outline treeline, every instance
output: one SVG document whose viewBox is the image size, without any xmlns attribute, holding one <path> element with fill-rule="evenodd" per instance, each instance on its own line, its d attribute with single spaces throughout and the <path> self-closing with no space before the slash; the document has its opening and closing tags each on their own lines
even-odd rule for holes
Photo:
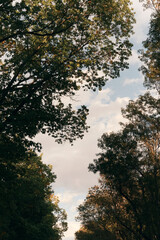
<svg viewBox="0 0 160 240">
<path fill-rule="evenodd" d="M 90 189 L 86 198 L 82 204 L 78 208 L 79 215 L 78 219 L 81 223 L 81 229 L 75 233 L 76 240 L 106 240 L 155 240 L 160 239 L 160 5 L 159 1 L 146 1 L 146 6 L 150 7 L 153 3 L 154 12 L 151 17 L 149 31 L 147 39 L 143 42 L 144 50 L 140 51 L 141 55 L 141 59 L 144 63 L 140 70 L 144 73 L 144 84 L 148 89 L 144 95 L 141 95 L 136 101 L 130 101 L 126 108 L 122 110 L 122 115 L 127 119 L 127 123 L 121 125 L 121 130 L 117 132 L 113 132 L 109 134 L 105 133 L 98 141 L 98 145 L 101 151 L 97 156 L 93 163 L 89 165 L 89 170 L 93 172 L 100 172 L 99 186 L 95 186 Z"/>
<path fill-rule="evenodd" d="M 1 195 L 0 200 L 0 239 L 17 240 L 25 240 L 32 239 L 30 240 L 59 239 L 63 236 L 63 232 L 67 230 L 66 214 L 65 211 L 58 206 L 58 201 L 50 185 L 55 181 L 56 176 L 52 171 L 51 166 L 48 166 L 42 163 L 41 158 L 31 151 L 25 154 L 25 156 L 17 159 L 11 156 L 8 158 L 1 158 L 0 166 L 1 172 L 1 176 L 0 191 Z"/>
<path fill-rule="evenodd" d="M 133 29 L 134 15 L 129 0 L 110 1 L 102 0 L 64 0 L 18 0 L 0 0 L 0 7 L 0 125 L 0 240 L 7 240 L 37 240 L 56 240 L 61 239 L 67 228 L 66 213 L 58 207 L 58 202 L 51 185 L 55 180 L 55 175 L 52 171 L 50 166 L 45 165 L 37 154 L 41 149 L 41 144 L 32 140 L 39 132 L 53 136 L 58 143 L 68 140 L 72 143 L 77 138 L 81 138 L 88 129 L 86 122 L 88 111 L 87 106 L 82 106 L 78 109 L 73 109 L 71 104 L 67 105 L 63 103 L 64 97 L 73 97 L 80 88 L 94 90 L 103 88 L 108 79 L 119 77 L 120 71 L 128 67 L 127 61 L 131 53 L 132 44 L 128 41 Z"/>
</svg>

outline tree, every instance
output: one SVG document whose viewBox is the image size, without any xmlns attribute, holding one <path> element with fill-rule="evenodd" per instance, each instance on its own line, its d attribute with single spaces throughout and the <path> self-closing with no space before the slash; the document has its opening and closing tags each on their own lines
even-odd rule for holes
<svg viewBox="0 0 160 240">
<path fill-rule="evenodd" d="M 8 135 L 8 136 L 16 134 L 23 139 L 27 136 L 32 138 L 39 132 L 46 133 L 54 137 L 59 141 L 68 139 L 71 141 L 78 137 L 82 137 L 85 130 L 87 130 L 86 119 L 88 112 L 87 108 L 83 106 L 77 110 L 72 109 L 71 103 L 67 107 L 64 103 L 64 97 L 72 97 L 79 88 L 92 89 L 101 88 L 108 79 L 118 77 L 121 70 L 128 67 L 127 60 L 131 53 L 131 44 L 128 39 L 132 31 L 132 26 L 134 22 L 133 14 L 129 0 L 121 1 L 89 0 L 68 0 L 60 1 L 52 0 L 39 1 L 24 0 L 18 1 L 6 0 L 0 2 L 0 47 L 1 61 L 0 84 L 0 111 L 1 117 L 0 132 Z"/>
<path fill-rule="evenodd" d="M 105 231 L 101 229 L 96 228 L 96 229 L 91 231 L 83 227 L 81 228 L 80 229 L 80 230 L 75 233 L 76 238 L 74 239 L 79 240 L 104 240 L 102 239 L 107 240 L 115 240 L 115 239 L 112 235 L 111 233 L 106 230 Z"/>
<path fill-rule="evenodd" d="M 122 110 L 123 115 L 128 119 L 128 123 L 122 125 L 122 130 L 116 133 L 104 134 L 99 141 L 98 145 L 102 150 L 102 152 L 98 154 L 98 158 L 90 166 L 90 170 L 94 172 L 99 171 L 102 176 L 106 179 L 106 191 L 112 199 L 107 207 L 108 216 L 110 216 L 109 206 L 115 211 L 111 211 L 111 215 L 116 221 L 117 226 L 115 230 L 115 234 L 118 239 L 126 240 L 130 239 L 137 240 L 150 240 L 159 239 L 160 233 L 159 225 L 160 205 L 160 133 L 160 101 L 159 97 L 153 97 L 150 93 L 146 93 L 135 101 L 130 101 L 126 109 Z"/>
<path fill-rule="evenodd" d="M 77 218 L 81 223 L 82 227 L 81 226 L 80 230 L 75 233 L 76 239 L 77 240 L 99 240 L 103 239 L 110 240 L 114 240 L 116 239 L 113 233 L 112 234 L 111 222 L 113 226 L 113 217 L 109 218 L 108 215 L 107 211 L 110 211 L 110 206 L 109 201 L 111 200 L 108 193 L 104 187 L 104 184 L 101 184 L 101 186 L 95 186 L 90 189 L 88 194 L 85 200 L 84 199 L 84 203 L 79 206 L 78 209 L 79 214 Z"/>
<path fill-rule="evenodd" d="M 155 4 L 155 9 L 156 9 L 152 15 L 150 22 L 150 26 L 149 30 L 148 37 L 143 43 L 144 49 L 140 50 L 141 56 L 142 57 L 140 57 L 144 64 L 140 69 L 144 75 L 145 78 L 144 85 L 149 88 L 152 89 L 156 88 L 159 93 L 160 93 L 160 45 L 160 5 L 156 5 L 156 3 Z M 158 0 L 157 4 L 160 4 Z"/>
<path fill-rule="evenodd" d="M 82 229 L 76 233 L 77 239 L 83 239 L 83 234 L 88 239 L 93 239 L 88 237 L 90 233 L 84 234 L 90 221 L 98 227 L 101 223 L 103 218 L 103 226 L 111 232 L 119 240 L 155 240 L 160 238 L 159 222 L 160 208 L 160 123 L 160 100 L 159 96 L 160 92 L 159 69 L 160 64 L 159 59 L 159 31 L 159 1 L 144 1 L 148 4 L 152 2 L 154 5 L 155 11 L 152 15 L 149 32 L 147 40 L 143 43 L 145 50 L 141 50 L 141 59 L 144 63 L 141 69 L 145 77 L 144 85 L 151 89 L 155 89 L 154 95 L 148 92 L 141 96 L 135 101 L 130 101 L 126 109 L 122 109 L 122 114 L 128 120 L 126 124 L 122 124 L 122 129 L 116 133 L 113 132 L 109 134 L 105 133 L 98 142 L 98 145 L 101 149 L 101 153 L 97 154 L 97 159 L 94 160 L 94 164 L 90 164 L 89 169 L 94 172 L 99 172 L 101 177 L 99 186 L 95 186 L 90 192 L 83 204 L 78 208 L 79 212 L 79 218 L 82 223 Z"/>
<path fill-rule="evenodd" d="M 25 159 L 15 159 L 11 156 L 10 159 L 0 159 L 0 170 L 1 174 L 0 181 L 0 190 L 1 194 L 0 199 L 0 240 L 19 240 L 24 239 L 39 240 L 43 239 L 48 240 L 60 240 L 67 228 L 66 218 L 66 214 L 63 209 L 59 208 L 57 199 L 52 190 L 51 185 L 55 180 L 56 176 L 52 172 L 51 167 L 42 163 L 41 158 L 32 152 L 28 152 L 25 157 Z"/>
<path fill-rule="evenodd" d="M 140 2 L 145 2 L 143 4 L 145 8 L 151 8 L 157 11 L 158 10 L 160 9 L 160 5 L 159 0 L 140 0 Z"/>
</svg>

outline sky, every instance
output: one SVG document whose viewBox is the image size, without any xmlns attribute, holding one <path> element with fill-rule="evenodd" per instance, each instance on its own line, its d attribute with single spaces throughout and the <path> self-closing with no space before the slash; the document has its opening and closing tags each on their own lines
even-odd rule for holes
<svg viewBox="0 0 160 240">
<path fill-rule="evenodd" d="M 43 155 L 42 159 L 44 163 L 53 165 L 53 170 L 57 176 L 56 182 L 53 184 L 53 188 L 60 201 L 59 206 L 65 209 L 67 213 L 68 230 L 62 240 L 74 240 L 74 234 L 80 227 L 80 223 L 75 221 L 75 217 L 78 215 L 77 208 L 83 201 L 87 195 L 88 189 L 98 183 L 98 175 L 88 171 L 88 165 L 96 158 L 96 154 L 101 151 L 97 146 L 97 140 L 106 132 L 116 131 L 120 129 L 119 122 L 125 121 L 121 114 L 121 108 L 126 106 L 130 99 L 135 99 L 146 90 L 143 87 L 143 76 L 138 70 L 141 64 L 138 58 L 137 50 L 143 47 L 141 43 L 146 39 L 146 33 L 148 32 L 149 22 L 151 10 L 144 11 L 138 0 L 133 0 L 133 6 L 136 13 L 136 23 L 134 27 L 135 34 L 132 36 L 131 40 L 134 45 L 132 57 L 129 60 L 130 68 L 121 73 L 121 77 L 108 82 L 101 92 L 85 92 L 81 91 L 77 93 L 73 105 L 87 105 L 89 109 L 88 123 L 90 126 L 89 132 L 85 134 L 84 138 L 81 140 L 76 140 L 72 147 L 69 143 L 59 144 L 55 143 L 54 139 L 46 135 L 38 134 L 35 140 L 42 143 L 42 151 Z"/>
</svg>

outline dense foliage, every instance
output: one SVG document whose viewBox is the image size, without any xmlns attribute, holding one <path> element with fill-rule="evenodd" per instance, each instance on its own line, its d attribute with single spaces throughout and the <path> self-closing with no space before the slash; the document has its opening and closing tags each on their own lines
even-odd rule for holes
<svg viewBox="0 0 160 240">
<path fill-rule="evenodd" d="M 152 18 L 150 22 L 150 26 L 148 36 L 148 38 L 143 42 L 144 50 L 141 50 L 141 59 L 144 63 L 144 64 L 141 68 L 142 71 L 145 77 L 145 81 L 144 83 L 146 87 L 151 88 L 156 88 L 159 92 L 160 95 L 160 11 L 158 11 L 152 15 Z"/>
<path fill-rule="evenodd" d="M 51 167 L 42 163 L 41 158 L 32 152 L 28 152 L 24 158 L 20 159 L 15 159 L 13 155 L 9 159 L 0 158 L 0 193 L 1 191 L 0 200 L 0 239 L 3 240 L 42 240 L 59 240 L 63 236 L 63 232 L 67 230 L 66 215 L 64 210 L 59 208 L 57 200 L 52 190 L 51 185 L 55 180 L 55 175 L 51 172 Z"/>
<path fill-rule="evenodd" d="M 98 158 L 94 160 L 94 164 L 90 164 L 90 170 L 94 172 L 100 172 L 102 179 L 99 186 L 92 188 L 83 204 L 79 206 L 79 219 L 84 228 L 95 233 L 97 229 L 101 229 L 104 235 L 108 231 L 119 240 L 154 240 L 158 239 L 160 235 L 159 223 L 160 207 L 160 123 L 160 99 L 152 96 L 147 92 L 145 95 L 141 96 L 135 102 L 131 100 L 126 109 L 122 111 L 124 116 L 128 119 L 128 123 L 122 125 L 122 130 L 116 133 L 104 134 L 98 142 L 98 146 L 101 148 L 102 152 L 98 154 Z M 76 233 L 77 239 L 84 239 L 79 237 L 80 233 L 85 232 L 81 230 Z"/>
<path fill-rule="evenodd" d="M 101 186 L 95 186 L 90 189 L 88 194 L 83 204 L 81 204 L 78 208 L 79 215 L 76 220 L 81 221 L 82 228 L 81 226 L 80 230 L 75 233 L 76 239 L 77 240 L 114 240 L 116 239 L 113 233 L 112 234 L 111 223 L 113 226 L 113 222 L 114 220 L 112 216 L 109 220 L 108 213 L 106 212 L 111 211 L 110 206 L 111 202 L 109 202 L 109 195 L 106 190 L 106 186 L 103 185 L 105 184 L 101 184 Z M 109 225 L 110 223 L 110 227 L 108 227 Z"/>
<path fill-rule="evenodd" d="M 42 163 L 39 157 L 31 150 L 31 145 L 39 151 L 41 146 L 29 140 L 40 132 L 47 133 L 55 138 L 59 142 L 67 140 L 72 141 L 79 137 L 82 138 L 85 130 L 87 130 L 86 121 L 88 110 L 85 105 L 73 110 L 71 104 L 65 104 L 64 97 L 72 97 L 81 88 L 95 90 L 102 87 L 108 79 L 118 77 L 121 70 L 128 67 L 127 59 L 131 54 L 132 45 L 129 41 L 129 37 L 132 32 L 132 26 L 135 21 L 129 0 L 112 1 L 98 0 L 80 0 L 46 0 L 42 1 L 36 0 L 1 0 L 0 5 L 0 123 L 0 190 L 1 194 L 0 201 L 0 239 L 5 240 L 32 239 L 42 240 L 60 239 L 66 229 L 65 214 L 58 206 L 57 201 L 51 202 L 52 196 L 51 184 L 55 178 L 48 166 Z"/>
<path fill-rule="evenodd" d="M 80 87 L 92 89 L 101 88 L 108 79 L 118 77 L 121 70 L 128 67 L 127 60 L 131 53 L 131 44 L 129 41 L 129 37 L 132 32 L 132 27 L 134 19 L 129 0 L 112 1 L 98 0 L 71 0 L 45 0 L 47 1 L 27 0 L 16 1 L 10 0 L 5 0 L 0 2 L 0 54 L 1 58 L 0 73 L 0 115 L 1 119 L 0 128 L 0 132 L 10 135 L 17 134 L 22 138 L 26 136 L 33 137 L 39 132 L 45 133 L 46 132 L 54 137 L 59 141 L 68 139 L 71 141 L 78 137 L 83 137 L 83 132 L 87 129 L 86 122 L 86 118 L 88 111 L 84 105 L 77 110 L 73 110 L 71 105 L 66 106 L 63 102 L 64 96 L 69 97 L 73 96 Z"/>
<path fill-rule="evenodd" d="M 81 221 L 82 227 L 76 234 L 76 240 L 87 239 L 94 239 L 93 235 L 96 234 L 96 229 L 101 230 L 103 234 L 107 231 L 112 234 L 111 236 L 118 240 L 157 240 L 160 236 L 160 222 L 159 218 L 160 214 L 160 50 L 160 26 L 159 1 L 144 1 L 147 7 L 153 6 L 155 10 L 151 17 L 149 32 L 147 39 L 143 42 L 144 50 L 141 50 L 141 59 L 144 64 L 141 68 L 145 78 L 144 85 L 148 88 L 155 91 L 147 92 L 134 101 L 130 101 L 126 108 L 121 110 L 123 115 L 127 120 L 127 123 L 122 124 L 122 129 L 118 132 L 109 134 L 105 133 L 98 142 L 98 146 L 102 149 L 93 163 L 88 167 L 91 171 L 100 173 L 100 185 L 91 188 L 83 204 L 78 207 L 79 214 L 78 219 Z M 101 239 L 101 235 L 99 232 L 99 239 Z"/>
</svg>

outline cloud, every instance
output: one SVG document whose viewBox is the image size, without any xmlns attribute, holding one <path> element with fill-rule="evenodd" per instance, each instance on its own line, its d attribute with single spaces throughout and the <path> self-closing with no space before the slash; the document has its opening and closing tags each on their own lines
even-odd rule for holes
<svg viewBox="0 0 160 240">
<path fill-rule="evenodd" d="M 89 105 L 90 113 L 88 119 L 88 123 L 90 126 L 89 132 L 85 134 L 83 140 L 77 140 L 72 147 L 69 143 L 65 143 L 61 145 L 55 143 L 53 138 L 41 134 L 36 137 L 36 140 L 41 142 L 43 147 L 43 161 L 53 165 L 53 169 L 57 175 L 57 179 L 54 185 L 55 188 L 61 187 L 66 189 L 66 190 L 74 193 L 77 189 L 78 192 L 83 194 L 90 187 L 97 183 L 98 174 L 97 176 L 90 172 L 88 172 L 88 165 L 96 158 L 96 154 L 100 151 L 97 146 L 97 139 L 100 138 L 103 133 L 107 131 L 109 132 L 116 131 L 120 129 L 119 122 L 124 120 L 121 114 L 121 107 L 123 107 L 128 103 L 129 99 L 128 97 L 121 98 L 117 98 L 115 101 L 111 101 L 111 94 L 112 94 L 110 89 L 106 89 L 97 94 L 93 93 L 89 93 L 88 97 L 86 97 L 86 101 Z M 65 193 L 63 195 L 62 201 L 68 201 L 74 197 L 74 194 L 70 196 Z"/>
<path fill-rule="evenodd" d="M 152 10 L 150 9 L 148 9 L 144 11 L 144 9 L 142 5 L 143 4 L 138 1 L 140 0 L 134 0 L 133 2 L 133 6 L 134 10 L 136 13 L 136 23 L 134 27 L 134 32 L 136 33 L 132 36 L 132 40 L 136 43 L 139 44 L 146 39 L 146 33 L 148 30 L 148 24 Z"/>
<path fill-rule="evenodd" d="M 100 91 L 99 94 L 96 92 L 90 91 L 92 90 L 85 91 L 81 88 L 78 92 L 76 92 L 75 96 L 71 97 L 73 98 L 68 97 L 64 97 L 63 100 L 63 102 L 65 105 L 72 104 L 73 108 L 76 108 L 81 105 L 85 105 L 89 106 L 96 102 L 102 101 L 109 102 L 110 98 L 110 97 L 112 93 L 111 89 L 107 88 Z"/>
<path fill-rule="evenodd" d="M 139 58 L 139 54 L 138 54 L 137 50 L 133 49 L 132 51 L 132 55 L 129 59 L 129 64 L 131 65 L 135 65 L 133 66 L 138 65 L 137 67 L 139 67 L 141 64 L 141 62 Z"/>
<path fill-rule="evenodd" d="M 80 195 L 76 192 L 66 191 L 67 192 L 59 193 L 57 195 L 61 203 L 69 203 L 73 202 L 74 198 Z"/>
<path fill-rule="evenodd" d="M 73 238 L 73 234 L 74 236 L 73 232 L 74 233 L 80 229 L 80 223 L 74 221 L 70 221 L 69 223 L 68 221 L 68 230 L 65 234 L 65 240 L 72 240 Z"/>
<path fill-rule="evenodd" d="M 124 86 L 133 84 L 138 83 L 142 83 L 143 82 L 143 78 L 128 78 L 124 80 L 123 85 Z"/>
</svg>

